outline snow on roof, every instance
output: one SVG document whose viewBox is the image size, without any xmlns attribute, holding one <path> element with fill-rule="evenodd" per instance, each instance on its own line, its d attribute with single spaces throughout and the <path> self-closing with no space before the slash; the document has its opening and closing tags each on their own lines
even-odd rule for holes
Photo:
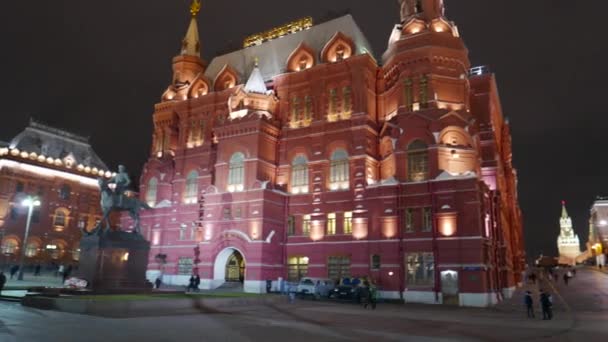
<svg viewBox="0 0 608 342">
<path fill-rule="evenodd" d="M 300 44 L 304 43 L 317 53 L 316 59 L 319 60 L 321 52 L 325 46 L 337 32 L 341 32 L 352 39 L 356 48 L 354 55 L 368 53 L 373 56 L 371 46 L 367 39 L 350 14 L 313 26 L 308 29 L 265 42 L 259 45 L 246 48 L 216 57 L 211 61 L 205 73 L 208 79 L 214 81 L 225 65 L 229 65 L 237 74 L 242 82 L 254 68 L 256 58 L 259 59 L 259 68 L 263 80 L 268 81 L 281 74 L 286 72 L 287 60 Z"/>
</svg>

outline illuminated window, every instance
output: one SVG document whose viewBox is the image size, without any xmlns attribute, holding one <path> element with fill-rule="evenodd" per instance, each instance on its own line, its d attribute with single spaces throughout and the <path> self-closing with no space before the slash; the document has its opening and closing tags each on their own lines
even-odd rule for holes
<svg viewBox="0 0 608 342">
<path fill-rule="evenodd" d="M 414 217 L 412 208 L 406 208 L 405 212 L 404 213 L 404 224 L 405 232 L 408 233 L 413 233 L 414 231 Z"/>
<path fill-rule="evenodd" d="M 424 75 L 423 75 L 420 80 L 420 86 L 419 93 L 420 91 L 419 97 L 419 101 L 421 105 L 423 108 L 427 107 L 429 101 L 428 94 L 428 77 Z"/>
<path fill-rule="evenodd" d="M 341 61 L 344 59 L 345 51 L 346 49 L 344 45 L 341 44 L 336 47 L 336 61 Z"/>
<path fill-rule="evenodd" d="M 19 244 L 17 240 L 12 238 L 8 238 L 10 239 L 5 239 L 2 245 L 2 253 L 6 255 L 16 254 Z"/>
<path fill-rule="evenodd" d="M 411 253 L 406 256 L 406 261 L 407 285 L 412 286 L 433 286 L 435 277 L 434 274 L 435 269 L 433 253 Z"/>
<path fill-rule="evenodd" d="M 331 121 L 336 121 L 337 119 L 336 115 L 338 114 L 337 101 L 337 91 L 334 87 L 329 90 L 329 105 L 328 112 L 329 110 L 328 116 L 328 120 Z"/>
<path fill-rule="evenodd" d="M 346 234 L 352 234 L 353 230 L 353 224 L 352 217 L 353 213 L 351 212 L 345 212 L 344 214 L 343 233 Z"/>
<path fill-rule="evenodd" d="M 419 140 L 416 140 L 409 145 L 407 150 L 408 166 L 408 181 L 412 182 L 416 182 L 428 180 L 429 175 L 428 154 L 427 145 L 423 142 Z"/>
<path fill-rule="evenodd" d="M 56 228 L 65 228 L 67 224 L 67 220 L 66 213 L 61 209 L 57 209 L 55 212 L 53 224 Z"/>
<path fill-rule="evenodd" d="M 331 213 L 327 215 L 327 235 L 335 235 L 336 233 L 336 215 L 335 213 Z"/>
<path fill-rule="evenodd" d="M 349 161 L 347 152 L 341 149 L 339 149 L 333 152 L 331 159 L 330 174 L 330 190 L 334 191 L 341 190 L 348 190 L 350 185 L 349 182 Z"/>
<path fill-rule="evenodd" d="M 35 241 L 29 241 L 26 247 L 25 255 L 30 258 L 35 257 L 39 254 L 40 244 L 39 242 Z"/>
<path fill-rule="evenodd" d="M 300 101 L 298 97 L 293 97 L 291 101 L 291 114 L 290 119 L 291 127 L 294 128 L 299 126 L 300 118 Z"/>
<path fill-rule="evenodd" d="M 191 171 L 188 175 L 186 180 L 186 184 L 184 198 L 184 203 L 189 204 L 198 203 L 198 173 L 195 171 Z"/>
<path fill-rule="evenodd" d="M 302 235 L 306 236 L 310 235 L 311 229 L 311 215 L 305 215 L 303 216 L 302 229 Z"/>
<path fill-rule="evenodd" d="M 182 241 L 185 240 L 186 232 L 186 228 L 188 228 L 184 225 L 181 225 L 179 229 L 179 235 L 178 240 Z"/>
<path fill-rule="evenodd" d="M 227 220 L 227 219 L 231 219 L 232 215 L 231 212 L 231 208 L 229 207 L 225 207 L 223 211 L 223 218 Z"/>
<path fill-rule="evenodd" d="M 413 95 L 413 83 L 411 79 L 412 78 L 406 78 L 404 82 L 404 104 L 407 110 L 410 111 L 412 110 L 414 100 Z"/>
<path fill-rule="evenodd" d="M 229 168 L 228 183 L 228 192 L 239 192 L 244 190 L 244 163 L 245 157 L 243 153 L 238 152 L 233 154 L 230 160 Z"/>
<path fill-rule="evenodd" d="M 307 275 L 308 270 L 309 258 L 305 256 L 293 256 L 288 258 L 288 282 L 297 282 Z"/>
<path fill-rule="evenodd" d="M 430 207 L 426 207 L 428 208 L 423 208 L 423 220 L 422 231 L 425 232 L 431 232 L 432 230 L 433 224 L 432 215 L 432 211 Z"/>
<path fill-rule="evenodd" d="M 309 183 L 308 166 L 308 162 L 305 156 L 299 155 L 294 159 L 292 163 L 291 188 L 291 192 L 295 194 L 304 193 L 309 193 Z"/>
<path fill-rule="evenodd" d="M 148 185 L 146 191 L 146 201 L 149 206 L 153 207 L 156 205 L 157 197 L 157 193 L 158 181 L 156 177 L 152 177 L 148 182 Z"/>
<path fill-rule="evenodd" d="M 294 216 L 290 216 L 288 217 L 287 228 L 287 235 L 290 236 L 294 236 L 295 234 L 295 220 Z"/>
<path fill-rule="evenodd" d="M 350 118 L 350 114 L 352 113 L 352 90 L 350 86 L 347 86 L 343 88 L 343 115 L 342 119 L 346 119 Z"/>
<path fill-rule="evenodd" d="M 350 277 L 350 257 L 346 256 L 329 256 L 327 266 L 328 274 L 328 278 L 335 280 L 339 280 L 346 277 Z"/>
<path fill-rule="evenodd" d="M 308 95 L 305 98 L 305 112 L 304 117 L 305 125 L 308 126 L 312 120 L 313 114 L 313 104 L 312 97 Z"/>
</svg>

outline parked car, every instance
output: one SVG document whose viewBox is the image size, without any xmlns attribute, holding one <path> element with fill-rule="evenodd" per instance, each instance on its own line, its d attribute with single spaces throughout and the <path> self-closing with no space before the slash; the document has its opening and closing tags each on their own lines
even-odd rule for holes
<svg viewBox="0 0 608 342">
<path fill-rule="evenodd" d="M 334 299 L 351 300 L 356 303 L 360 303 L 362 294 L 361 287 L 349 285 L 339 285 L 330 292 L 329 297 L 330 299 Z"/>
<path fill-rule="evenodd" d="M 297 294 L 302 295 L 313 295 L 315 292 L 315 287 L 317 286 L 317 291 L 319 296 L 324 297 L 328 297 L 330 293 L 334 288 L 334 282 L 330 279 L 319 278 L 309 277 L 304 277 L 299 282 L 296 290 Z"/>
</svg>

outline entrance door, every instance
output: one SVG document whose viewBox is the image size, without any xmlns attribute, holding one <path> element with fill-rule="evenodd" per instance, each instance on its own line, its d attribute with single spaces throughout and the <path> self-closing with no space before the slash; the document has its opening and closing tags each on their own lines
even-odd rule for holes
<svg viewBox="0 0 608 342">
<path fill-rule="evenodd" d="M 234 252 L 228 259 L 226 266 L 226 270 L 225 275 L 226 273 L 225 282 L 244 282 L 245 265 L 244 260 L 242 256 L 238 251 L 234 251 Z"/>
<path fill-rule="evenodd" d="M 458 276 L 458 272 L 449 270 L 447 271 L 441 271 L 441 286 L 443 298 L 443 303 L 449 305 L 459 305 L 459 295 Z"/>
</svg>

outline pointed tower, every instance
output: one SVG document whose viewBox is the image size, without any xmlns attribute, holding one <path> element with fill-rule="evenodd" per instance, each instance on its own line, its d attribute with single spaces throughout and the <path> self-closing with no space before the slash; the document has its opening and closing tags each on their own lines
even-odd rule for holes
<svg viewBox="0 0 608 342">
<path fill-rule="evenodd" d="M 245 86 L 241 86 L 230 98 L 229 103 L 229 108 L 230 112 L 229 119 L 231 120 L 245 117 L 251 114 L 257 114 L 258 118 L 265 117 L 272 120 L 278 104 L 278 100 L 272 91 L 268 91 L 256 58 L 253 69 Z"/>
<path fill-rule="evenodd" d="M 562 212 L 560 220 L 560 234 L 557 240 L 558 248 L 560 256 L 560 263 L 571 264 L 576 264 L 576 258 L 581 254 L 579 237 L 574 233 L 571 219 L 568 215 L 566 207 L 566 202 L 562 200 Z"/>
<path fill-rule="evenodd" d="M 173 79 L 171 84 L 163 95 L 162 100 L 165 101 L 184 100 L 206 94 L 209 88 L 208 83 L 203 76 L 207 63 L 201 59 L 200 54 L 201 47 L 197 22 L 197 16 L 201 8 L 201 0 L 193 0 L 190 8 L 191 18 L 190 22 L 182 43 L 180 54 L 173 58 Z M 192 88 L 197 88 L 194 92 Z"/>
</svg>

